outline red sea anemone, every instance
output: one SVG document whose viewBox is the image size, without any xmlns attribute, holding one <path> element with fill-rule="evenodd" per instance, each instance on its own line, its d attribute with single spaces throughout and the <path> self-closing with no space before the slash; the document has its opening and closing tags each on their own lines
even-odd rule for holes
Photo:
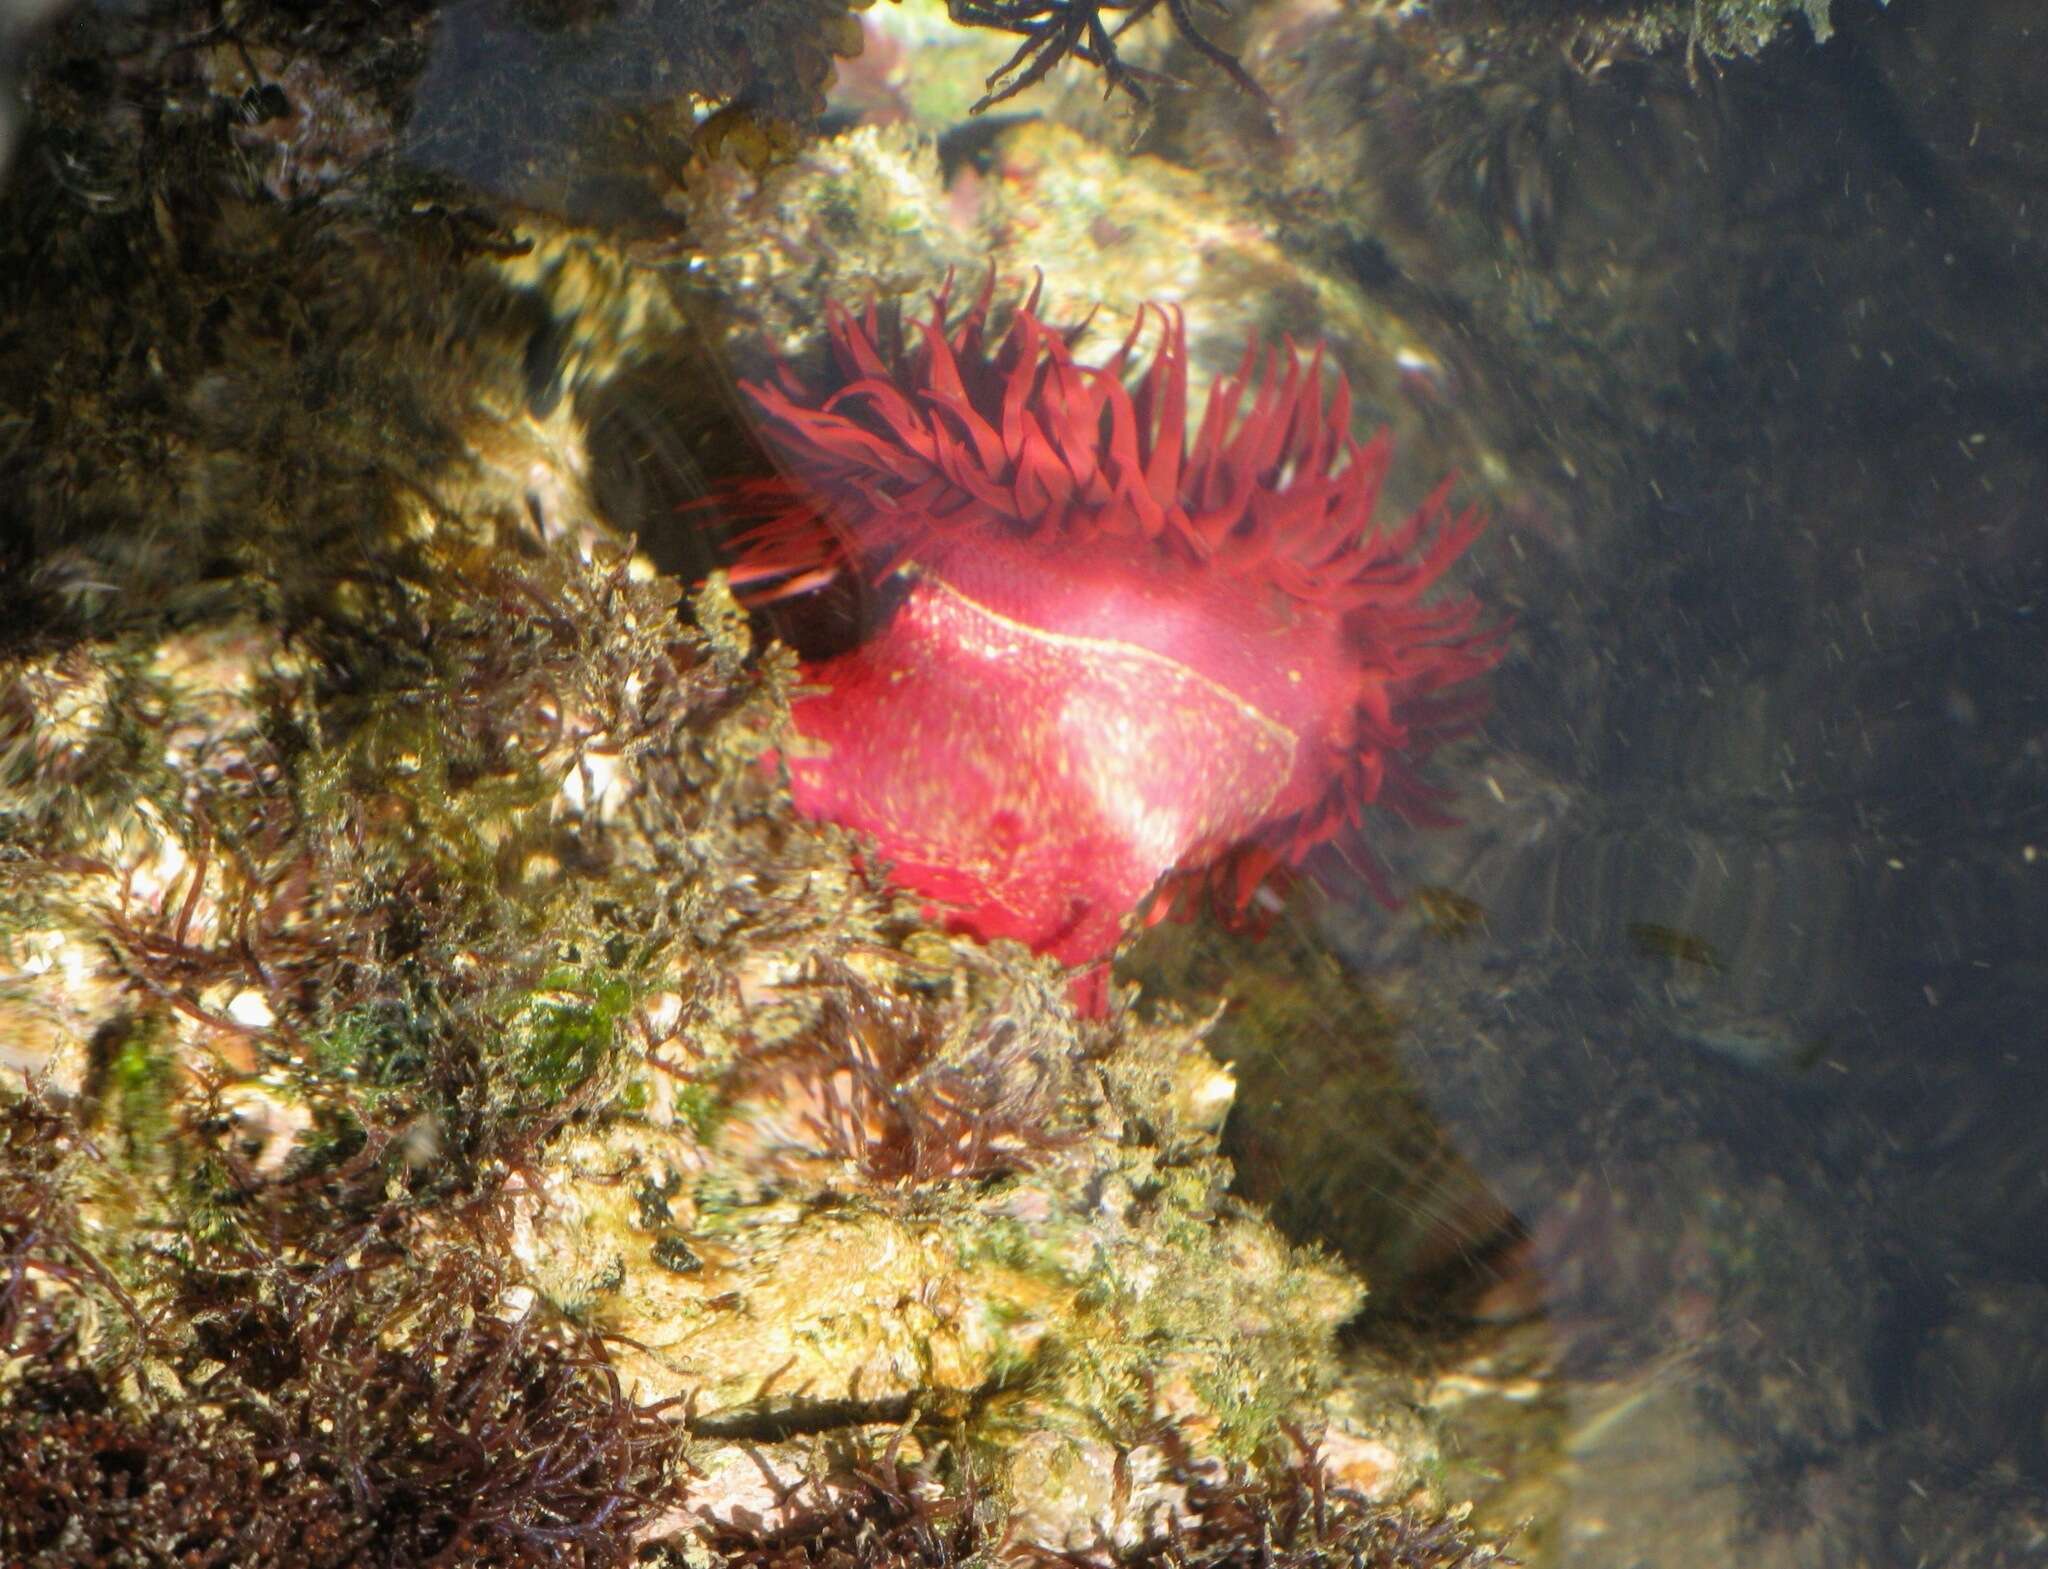
<svg viewBox="0 0 2048 1569">
<path fill-rule="evenodd" d="M 1150 310 L 1100 368 L 1076 363 L 1073 331 L 1051 330 L 1035 316 L 1036 290 L 990 343 L 991 286 L 952 323 L 943 293 L 911 343 L 894 323 L 828 312 L 833 382 L 809 388 L 785 365 L 775 383 L 748 385 L 788 474 L 739 487 L 724 499 L 747 518 L 732 579 L 758 603 L 845 583 L 879 591 L 880 621 L 853 648 L 809 663 L 793 717 L 804 743 L 787 759 L 799 810 L 873 835 L 900 885 L 926 898 L 957 930 L 1020 940 L 1073 966 L 1107 957 L 1134 911 L 1158 912 L 1205 886 L 1226 912 L 1244 915 L 1265 878 L 1350 829 L 1374 803 L 1414 821 L 1442 821 L 1417 765 L 1482 707 L 1472 680 L 1499 661 L 1503 640 L 1469 596 L 1425 598 L 1484 525 L 1447 507 L 1448 482 L 1397 528 L 1371 524 L 1390 443 L 1352 439 L 1350 391 L 1340 374 L 1326 403 L 1322 357 L 1248 350 L 1236 375 L 1217 381 L 1191 442 L 1187 434 L 1187 352 L 1180 314 L 1159 309 L 1162 338 L 1147 368 L 1127 387 L 1124 374 Z"/>
</svg>

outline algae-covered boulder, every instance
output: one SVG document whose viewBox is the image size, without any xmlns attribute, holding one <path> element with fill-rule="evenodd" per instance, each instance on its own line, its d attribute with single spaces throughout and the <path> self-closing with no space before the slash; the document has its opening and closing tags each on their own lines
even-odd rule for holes
<svg viewBox="0 0 2048 1569">
<path fill-rule="evenodd" d="M 1217 1140 L 1233 1084 L 1203 1045 L 1210 1016 L 1120 997 L 1102 1019 L 1076 1015 L 1061 971 L 1017 948 L 951 938 L 890 892 L 853 837 L 794 817 L 777 764 L 796 664 L 712 577 L 684 583 L 640 555 L 603 500 L 629 492 L 605 442 L 625 388 L 660 383 L 675 407 L 717 411 L 726 395 L 687 261 L 531 214 L 453 207 L 401 182 L 351 184 L 349 200 L 279 196 L 263 166 L 222 161 L 246 124 L 166 130 L 98 203 L 80 198 L 51 118 L 7 194 L 0 370 L 7 550 L 0 643 L 0 1286 L 0 1556 L 27 1563 L 563 1563 L 1080 1556 L 1150 1563 L 1201 1540 L 1225 1557 L 1277 1543 L 1299 1559 L 1457 1563 L 1480 1551 L 1435 1517 L 1426 1431 L 1347 1384 L 1335 1338 L 1365 1287 L 1235 1198 Z"/>
</svg>

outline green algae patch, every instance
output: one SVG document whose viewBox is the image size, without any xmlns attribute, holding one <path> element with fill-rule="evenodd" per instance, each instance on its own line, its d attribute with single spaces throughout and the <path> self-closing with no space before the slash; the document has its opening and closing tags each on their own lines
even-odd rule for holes
<svg viewBox="0 0 2048 1569">
<path fill-rule="evenodd" d="M 618 979 L 565 971 L 546 978 L 540 989 L 524 998 L 509 1027 L 511 1072 L 523 1090 L 548 1101 L 560 1101 L 605 1071 L 613 1061 L 620 1023 L 636 1001 L 632 987 Z"/>
<path fill-rule="evenodd" d="M 171 1045 L 162 1032 L 140 1023 L 126 1031 L 114 1048 L 106 1065 L 102 1091 L 105 1123 L 114 1134 L 123 1159 L 131 1168 L 152 1168 L 165 1157 L 174 1123 L 178 1090 L 178 1068 Z"/>
</svg>

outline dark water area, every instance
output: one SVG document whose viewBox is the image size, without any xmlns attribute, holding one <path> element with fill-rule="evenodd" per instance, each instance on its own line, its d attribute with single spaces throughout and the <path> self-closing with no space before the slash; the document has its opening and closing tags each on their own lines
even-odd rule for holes
<svg viewBox="0 0 2048 1569">
<path fill-rule="evenodd" d="M 1455 826 L 1369 825 L 1402 902 L 1388 910 L 1341 860 L 1318 859 L 1264 940 L 1170 924 L 1140 938 L 1118 973 L 1191 1007 L 1231 1000 L 1209 1044 L 1239 1084 L 1223 1140 L 1239 1194 L 1364 1276 L 1372 1294 L 1342 1334 L 1358 1378 L 1441 1435 L 1431 1482 L 1530 1565 L 1906 1569 L 2048 1563 L 2048 18 L 2025 0 L 1842 0 L 1822 41 L 1805 11 L 1756 52 L 1622 30 L 1657 6 L 1237 4 L 1214 30 L 1272 102 L 1217 84 L 1161 12 L 1132 36 L 1133 59 L 1194 82 L 1137 119 L 1074 61 L 984 119 L 965 111 L 1013 44 L 965 37 L 933 6 L 871 10 L 859 62 L 842 32 L 784 58 L 769 8 L 459 4 L 348 24 L 289 6 L 245 33 L 196 7 L 174 49 L 148 6 L 93 7 L 57 65 L 11 64 L 26 233 L 84 233 L 100 211 L 156 211 L 172 248 L 235 229 L 190 270 L 220 292 L 169 308 L 214 362 L 149 373 L 139 337 L 109 377 L 150 419 L 164 378 L 200 385 L 175 444 L 66 476 L 62 522 L 8 514 L 9 613 L 90 627 L 118 584 L 200 614 L 228 569 L 176 532 L 126 524 L 148 486 L 106 481 L 107 467 L 160 465 L 181 498 L 245 494 L 188 454 L 226 448 L 267 386 L 233 387 L 227 254 L 314 256 L 331 220 L 456 259 L 500 256 L 504 278 L 448 305 L 414 264 L 365 242 L 364 301 L 289 323 L 296 284 L 279 282 L 249 340 L 384 330 L 394 384 L 423 345 L 461 344 L 464 413 L 578 433 L 562 490 L 687 578 L 718 558 L 689 504 L 758 457 L 740 383 L 811 333 L 825 298 L 930 291 L 951 271 L 1042 272 L 1061 304 L 1185 301 L 1201 370 L 1226 370 L 1246 331 L 1326 342 L 1401 455 L 1392 488 L 1410 503 L 1447 471 L 1493 522 L 1457 575 L 1514 632 L 1483 723 L 1434 760 Z M 515 441 L 500 452 L 392 395 L 394 440 L 523 474 L 546 466 Z M 228 130 L 250 216 L 177 172 L 214 120 Z M 132 181 L 109 148 L 155 136 L 177 153 Z M 0 474 L 32 471 L 23 416 L 0 426 Z M 850 642 L 891 603 L 876 599 L 831 626 L 780 630 Z M 334 473 L 384 451 L 360 409 Z M 621 281 L 638 271 L 682 303 L 663 317 Z M 173 107 L 134 108 L 145 58 Z M 555 493 L 522 479 L 505 490 L 551 518 Z M 339 427 L 309 404 L 293 440 Z"/>
<path fill-rule="evenodd" d="M 2048 407 L 2041 354 L 2043 120 L 2029 87 L 2048 67 L 2041 30 L 2026 8 L 1903 6 L 1845 16 L 1834 39 L 1719 70 L 1660 106 L 1655 75 L 1573 85 L 1570 110 L 1505 149 L 1540 165 L 1543 271 L 1564 302 L 1529 347 L 1607 336 L 1572 313 L 1611 308 L 1615 359 L 1553 368 L 1539 385 L 1557 419 L 1610 421 L 1616 477 L 1567 537 L 1505 520 L 1488 543 L 1487 570 L 1517 607 L 1517 638 L 1481 742 L 1459 760 L 1462 828 L 1394 852 L 1423 893 L 1401 917 L 1337 897 L 1297 937 L 1342 967 L 1279 1050 L 1252 1024 L 1231 1036 L 1247 1086 L 1234 1131 L 1249 1190 L 1362 1263 L 1391 1319 L 1439 1312 L 1445 1288 L 1482 1321 L 1536 1311 L 1544 1327 L 1481 1336 L 1492 1396 L 1464 1404 L 1476 1474 L 1502 1476 L 1488 1511 L 1531 1513 L 1543 1563 L 2025 1563 L 2048 1551 L 2042 1531 L 2048 1251 L 2048 1068 L 2043 1033 L 2048 797 Z M 1548 1431 L 1564 1456 L 1547 1479 L 1515 1474 L 1543 1421 L 1499 1392 L 1534 1367 L 1558 1373 Z M 1587 279 L 1616 256 L 1653 276 L 1597 289 Z M 1651 361 L 1639 330 L 1674 332 Z"/>
</svg>

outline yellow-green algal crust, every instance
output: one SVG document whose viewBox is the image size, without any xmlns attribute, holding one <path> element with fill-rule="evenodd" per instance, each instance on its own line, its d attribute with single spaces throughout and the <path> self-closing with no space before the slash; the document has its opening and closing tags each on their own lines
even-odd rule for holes
<svg viewBox="0 0 2048 1569">
<path fill-rule="evenodd" d="M 692 277 L 720 322 L 720 334 L 755 358 L 767 351 L 793 353 L 814 335 L 824 297 L 863 306 L 870 297 L 924 292 L 938 287 L 949 273 L 972 277 L 988 266 L 987 238 L 976 211 L 951 199 L 935 142 L 908 126 L 864 126 L 814 143 L 783 165 L 760 174 L 729 163 L 715 167 L 691 194 Z"/>
<path fill-rule="evenodd" d="M 135 1047 L 133 1021 L 146 1015 L 197 1050 L 234 1052 L 243 987 L 189 969 L 182 990 L 192 1009 L 185 1013 L 139 978 L 129 962 L 145 957 L 176 969 L 187 956 L 231 941 L 224 913 L 251 895 L 255 866 L 275 834 L 280 776 L 268 727 L 286 713 L 303 666 L 266 627 L 239 618 L 149 638 L 80 642 L 56 651 L 0 659 L 0 842 L 9 852 L 0 873 L 0 1052 L 11 1069 L 45 1079 L 70 1094 L 92 1093 L 92 1078 Z M 281 939 L 283 918 L 266 935 Z"/>
<path fill-rule="evenodd" d="M 10 720 L 19 755 L 92 759 L 102 730 L 128 739 L 108 753 L 129 771 L 9 813 L 0 997 L 13 1081 L 73 1108 L 109 1181 L 94 1214 L 171 1256 L 212 1240 L 253 1194 L 300 1187 L 360 1155 L 457 1191 L 490 1181 L 496 1159 L 624 1081 L 625 1018 L 676 941 L 744 923 L 726 898 L 676 899 L 656 868 L 607 865 L 605 812 L 635 809 L 594 787 L 606 760 L 654 753 L 673 781 L 674 852 L 762 808 L 774 785 L 750 763 L 783 713 L 776 660 L 748 667 L 745 622 L 715 586 L 699 597 L 714 634 L 699 640 L 673 620 L 674 591 L 622 556 L 586 561 L 565 552 L 551 616 L 509 612 L 543 584 L 497 568 L 471 597 L 444 579 L 433 656 L 374 695 L 327 686 L 337 672 L 283 652 L 275 635 L 241 620 L 70 648 L 60 663 L 76 686 L 112 694 L 93 715 L 73 704 Z M 46 685 L 52 662 L 38 655 L 0 668 L 0 690 Z"/>
<path fill-rule="evenodd" d="M 1041 962 L 975 953 L 959 957 L 981 994 L 920 1002 L 880 991 L 846 971 L 813 973 L 817 1021 L 773 1046 L 743 1050 L 723 1074 L 715 1112 L 621 1115 L 556 1147 L 548 1189 L 522 1205 L 518 1247 L 536 1290 L 616 1340 L 619 1370 L 644 1395 L 690 1392 L 692 1429 L 711 1438 L 757 1438 L 917 1419 L 971 1455 L 979 1485 L 1000 1490 L 1019 1525 L 1056 1547 L 1096 1532 L 1136 1542 L 1158 1492 L 1095 1496 L 1125 1453 L 1163 1457 L 1162 1434 L 1200 1454 L 1262 1460 L 1284 1449 L 1289 1424 L 1324 1429 L 1323 1401 L 1337 1383 L 1334 1329 L 1358 1307 L 1360 1285 L 1230 1202 L 1214 1139 L 1230 1090 L 1191 1022 L 1078 1027 Z M 656 1057 L 687 1079 L 682 1051 Z"/>
</svg>

